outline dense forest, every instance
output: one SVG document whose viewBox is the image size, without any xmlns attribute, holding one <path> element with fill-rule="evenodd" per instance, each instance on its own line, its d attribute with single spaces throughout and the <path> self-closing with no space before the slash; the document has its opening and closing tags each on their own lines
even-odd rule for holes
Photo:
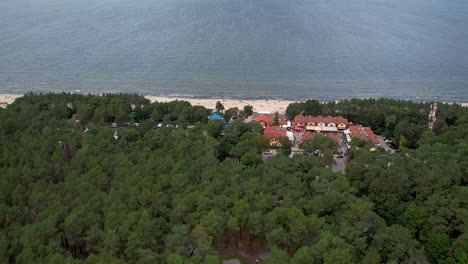
<svg viewBox="0 0 468 264">
<path fill-rule="evenodd" d="M 211 110 L 182 101 L 153 103 L 141 96 L 125 94 L 85 95 L 63 93 L 59 94 L 27 94 L 4 109 L 0 109 L 0 263 L 63 263 L 214 264 L 222 263 L 222 253 L 239 248 L 272 253 L 264 262 L 269 264 L 358 263 L 468 263 L 468 109 L 458 105 L 440 104 L 433 133 L 426 130 L 429 104 L 382 99 L 350 100 L 322 104 L 313 100 L 292 104 L 287 108 L 287 116 L 292 117 L 300 113 L 318 115 L 341 115 L 353 122 L 369 126 L 398 143 L 401 152 L 370 151 L 366 148 L 351 149 L 346 173 L 333 173 L 321 163 L 318 157 L 307 155 L 288 156 L 290 150 L 284 149 L 271 159 L 263 160 L 261 153 L 268 148 L 268 140 L 261 135 L 263 128 L 257 123 L 245 123 L 239 118 L 226 124 L 219 120 L 208 120 Z M 223 110 L 219 104 L 217 109 L 231 119 L 233 115 L 247 116 L 252 108 Z"/>
</svg>

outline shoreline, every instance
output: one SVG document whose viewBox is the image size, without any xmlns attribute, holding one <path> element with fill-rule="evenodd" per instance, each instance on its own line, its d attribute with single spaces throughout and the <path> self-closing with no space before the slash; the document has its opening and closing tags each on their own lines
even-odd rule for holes
<svg viewBox="0 0 468 264">
<path fill-rule="evenodd" d="M 290 103 L 301 102 L 306 100 L 292 100 L 277 98 L 273 98 L 269 99 L 265 98 L 251 99 L 241 99 L 218 97 L 207 98 L 186 96 L 159 96 L 145 95 L 144 97 L 148 99 L 152 102 L 158 101 L 159 102 L 167 102 L 177 100 L 181 100 L 190 102 L 193 105 L 203 106 L 208 109 L 215 109 L 216 102 L 220 101 L 226 109 L 236 107 L 242 110 L 244 106 L 249 105 L 253 106 L 254 112 L 261 113 L 268 113 L 272 114 L 277 111 L 281 114 L 283 114 Z M 0 94 L 0 107 L 6 107 L 6 105 L 13 103 L 15 99 L 24 96 L 21 94 Z M 468 102 L 445 102 L 441 101 L 441 103 L 456 104 L 466 107 L 468 107 Z M 315 98 L 307 98 L 311 100 Z M 409 101 L 418 102 L 413 100 Z"/>
</svg>

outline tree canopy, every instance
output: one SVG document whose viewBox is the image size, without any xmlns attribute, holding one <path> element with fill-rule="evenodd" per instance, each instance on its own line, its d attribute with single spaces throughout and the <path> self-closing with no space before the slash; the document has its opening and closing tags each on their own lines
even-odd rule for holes
<svg viewBox="0 0 468 264">
<path fill-rule="evenodd" d="M 274 158 L 263 160 L 261 154 L 269 145 L 261 135 L 263 128 L 257 123 L 245 123 L 241 120 L 231 121 L 228 126 L 208 121 L 209 110 L 181 101 L 154 104 L 139 95 L 123 94 L 85 95 L 63 93 L 59 94 L 27 94 L 0 112 L 0 263 L 149 263 L 172 264 L 223 263 L 218 253 L 227 247 L 244 246 L 273 253 L 265 263 L 449 263 L 466 263 L 467 259 L 468 110 L 455 105 L 440 104 L 440 126 L 432 132 L 418 132 L 416 139 L 407 131 L 400 133 L 407 139 L 408 148 L 400 153 L 371 152 L 365 148 L 352 150 L 345 174 L 333 173 L 318 157 L 306 155 L 288 156 L 291 149 L 284 148 Z M 342 109 L 350 119 L 368 124 L 383 134 L 394 134 L 401 121 L 421 127 L 423 122 L 415 119 L 427 104 L 382 100 L 382 110 L 373 108 L 373 100 L 352 100 L 334 106 L 312 102 L 306 109 L 311 113 L 337 113 L 335 109 Z M 317 137 L 317 148 L 334 147 L 331 141 Z M 373 109 L 380 120 L 366 112 Z"/>
</svg>

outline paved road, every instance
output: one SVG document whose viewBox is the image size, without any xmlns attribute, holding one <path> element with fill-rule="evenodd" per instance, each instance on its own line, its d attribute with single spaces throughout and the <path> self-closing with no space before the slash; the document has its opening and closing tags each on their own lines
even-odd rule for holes
<svg viewBox="0 0 468 264">
<path fill-rule="evenodd" d="M 335 172 L 340 172 L 344 173 L 345 167 L 346 169 L 347 158 L 345 155 L 347 151 L 346 144 L 343 142 L 342 142 L 338 149 L 339 152 L 343 153 L 343 158 L 338 158 L 336 154 L 334 155 L 334 159 L 335 163 L 332 167 L 332 171 Z"/>
<path fill-rule="evenodd" d="M 335 157 L 337 156 L 335 153 L 334 157 L 335 163 L 332 168 L 332 171 L 335 172 L 344 172 L 344 171 L 346 167 L 346 157 L 340 158 Z"/>
<path fill-rule="evenodd" d="M 384 148 L 386 151 L 395 152 L 395 151 L 390 148 L 385 141 L 383 136 L 377 136 L 378 142 L 379 140 L 380 147 Z"/>
</svg>

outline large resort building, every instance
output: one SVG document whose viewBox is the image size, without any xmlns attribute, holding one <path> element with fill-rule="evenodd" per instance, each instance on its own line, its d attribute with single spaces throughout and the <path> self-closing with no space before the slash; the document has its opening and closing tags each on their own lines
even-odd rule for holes
<svg viewBox="0 0 468 264">
<path fill-rule="evenodd" d="M 295 128 L 296 131 L 313 131 L 322 132 L 320 131 L 327 132 L 336 132 L 339 130 L 343 130 L 349 127 L 349 121 L 345 118 L 340 116 L 336 117 L 329 116 L 325 117 L 320 115 L 315 117 L 310 115 L 304 117 L 301 113 L 294 118 Z"/>
<path fill-rule="evenodd" d="M 338 132 L 343 132 L 345 136 L 345 142 L 350 142 L 352 137 L 355 136 L 365 140 L 370 140 L 374 146 L 378 146 L 378 139 L 370 127 L 364 127 L 361 125 L 351 125 L 347 118 L 340 116 L 335 117 L 329 116 L 324 117 L 322 116 L 310 116 L 312 115 L 305 116 L 301 114 L 294 117 L 294 130 L 297 132 L 305 132 L 302 136 L 301 141 L 303 142 L 307 139 L 312 139 L 315 134 L 319 133 L 324 136 L 330 136 L 336 143 L 340 144 L 340 137 L 338 136 Z"/>
</svg>

